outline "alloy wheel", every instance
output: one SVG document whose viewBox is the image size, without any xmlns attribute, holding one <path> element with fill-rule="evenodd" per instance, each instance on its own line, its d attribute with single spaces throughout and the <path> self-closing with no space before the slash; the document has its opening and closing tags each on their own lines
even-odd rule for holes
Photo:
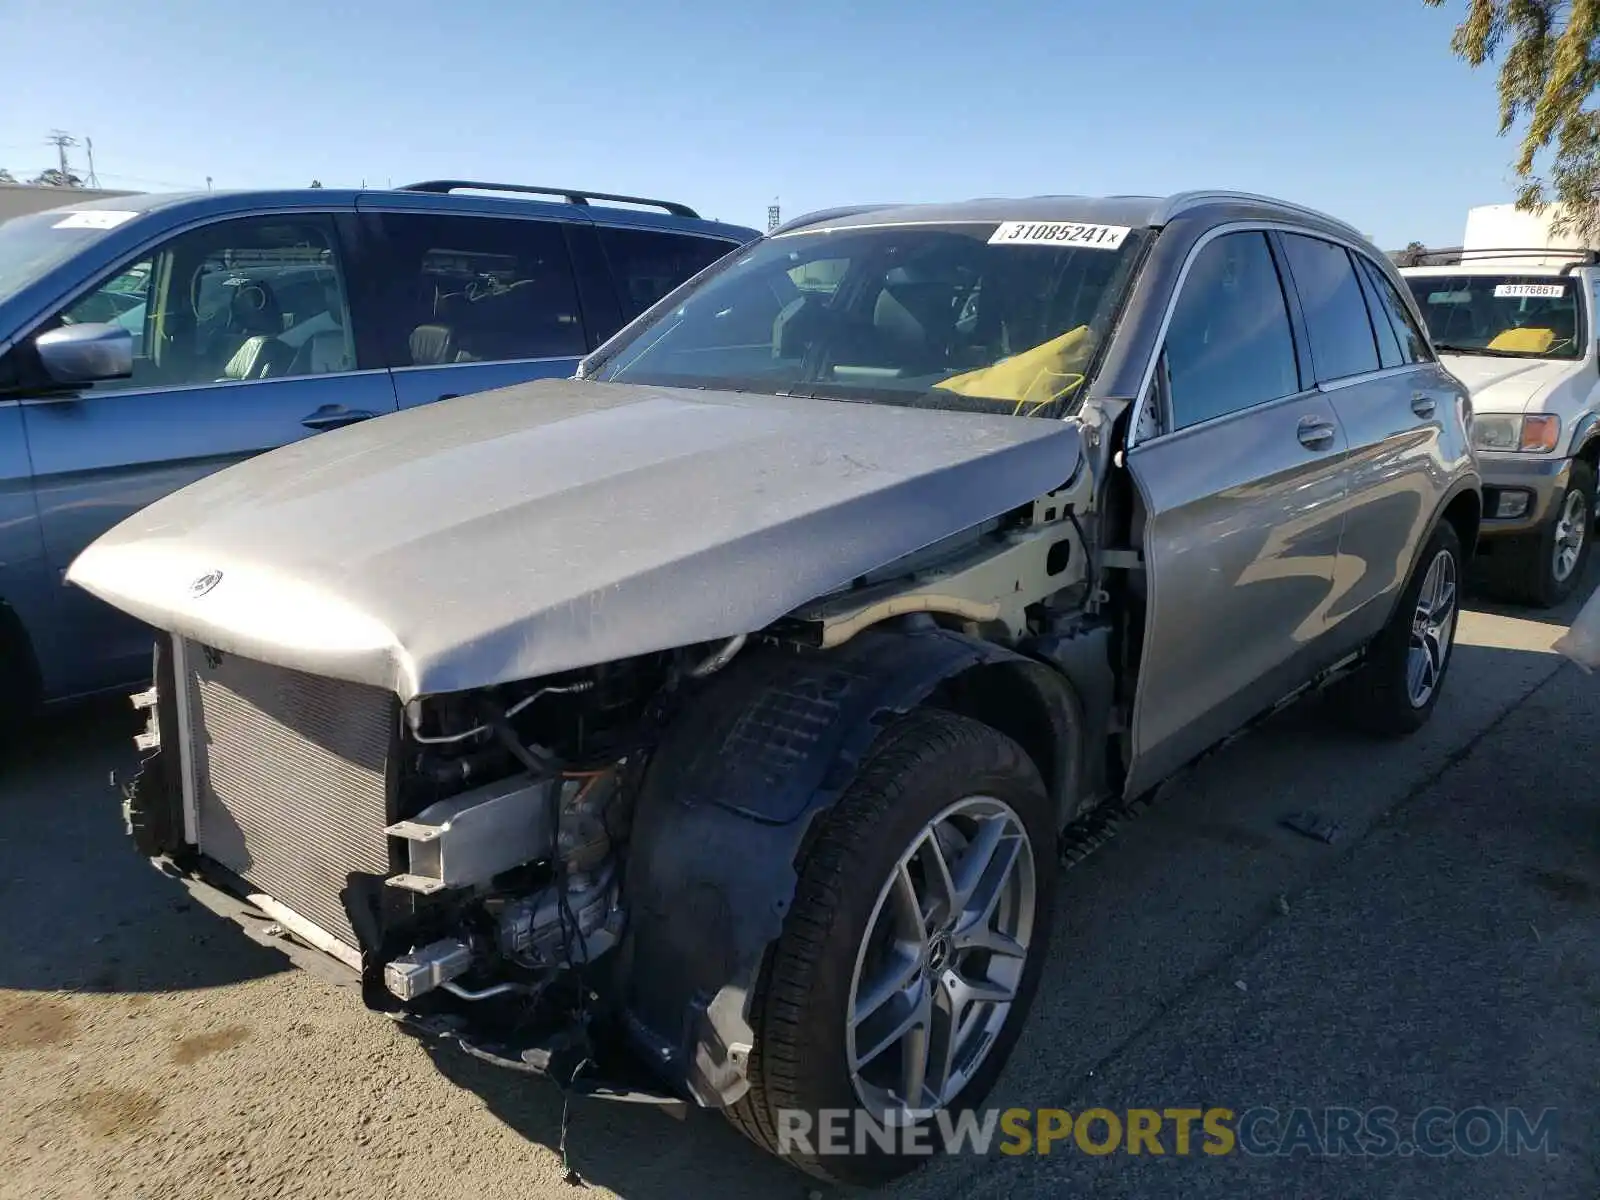
<svg viewBox="0 0 1600 1200">
<path fill-rule="evenodd" d="M 953 1102 L 987 1058 L 1017 997 L 1035 928 L 1037 889 L 1034 849 L 1021 819 L 1007 804 L 987 796 L 971 796 L 954 803 L 923 826 L 880 889 L 853 969 L 847 1017 L 847 1062 L 857 1099 L 881 1125 L 907 1124 Z"/>
<path fill-rule="evenodd" d="M 1588 531 L 1589 520 L 1584 493 L 1574 490 L 1567 495 L 1555 529 L 1552 569 L 1555 580 L 1559 583 L 1565 583 L 1577 567 Z"/>
<path fill-rule="evenodd" d="M 1429 565 L 1420 590 L 1413 619 L 1407 665 L 1408 698 L 1415 709 L 1424 707 L 1433 695 L 1442 676 L 1452 644 L 1452 635 L 1457 609 L 1457 573 L 1455 556 L 1448 550 L 1440 550 Z"/>
</svg>

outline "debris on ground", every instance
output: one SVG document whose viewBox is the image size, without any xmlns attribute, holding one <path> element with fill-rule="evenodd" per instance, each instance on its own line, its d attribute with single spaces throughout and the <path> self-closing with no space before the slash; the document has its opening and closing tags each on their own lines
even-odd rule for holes
<svg viewBox="0 0 1600 1200">
<path fill-rule="evenodd" d="M 1286 827 L 1305 836 L 1331 845 L 1343 833 L 1343 827 L 1339 822 L 1323 814 L 1313 811 L 1305 811 L 1288 815 L 1280 822 Z"/>
</svg>

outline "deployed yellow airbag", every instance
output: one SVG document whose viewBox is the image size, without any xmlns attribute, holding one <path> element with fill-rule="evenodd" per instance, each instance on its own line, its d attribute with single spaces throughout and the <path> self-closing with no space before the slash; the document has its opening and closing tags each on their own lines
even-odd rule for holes
<svg viewBox="0 0 1600 1200">
<path fill-rule="evenodd" d="M 1092 354 L 1094 337 L 1087 325 L 1081 325 L 1037 346 L 989 366 L 954 376 L 937 384 L 937 388 L 972 397 L 1013 404 L 1015 414 L 1028 414 L 1068 395 L 1085 381 L 1082 372 Z"/>
<path fill-rule="evenodd" d="M 1487 349 L 1511 352 L 1542 353 L 1550 349 L 1555 340 L 1554 331 L 1548 328 L 1525 327 L 1508 329 L 1499 334 L 1487 344 Z"/>
</svg>

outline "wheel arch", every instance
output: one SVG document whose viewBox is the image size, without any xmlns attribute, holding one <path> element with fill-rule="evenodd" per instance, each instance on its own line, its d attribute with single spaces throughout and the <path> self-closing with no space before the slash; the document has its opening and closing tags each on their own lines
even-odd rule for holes
<svg viewBox="0 0 1600 1200">
<path fill-rule="evenodd" d="M 644 777 L 634 816 L 625 888 L 630 920 L 617 965 L 623 1023 L 647 1061 L 701 1104 L 722 1108 L 739 1100 L 748 1088 L 745 1072 L 754 1039 L 748 1006 L 769 948 L 781 934 L 818 816 L 836 804 L 893 718 L 920 707 L 941 708 L 982 722 L 1016 739 L 1037 765 L 1059 811 L 1071 809 L 1082 773 L 1081 710 L 1071 686 L 1057 670 L 1007 649 L 925 623 L 907 629 L 871 629 L 832 652 L 814 653 L 763 647 L 747 652 L 709 684 L 665 731 Z"/>
<path fill-rule="evenodd" d="M 1600 471 L 1600 413 L 1589 413 L 1580 420 L 1574 431 L 1571 443 L 1573 458 L 1584 460 Z"/>
<path fill-rule="evenodd" d="M 1449 497 L 1437 519 L 1450 523 L 1455 529 L 1460 541 L 1464 560 L 1470 561 L 1474 555 L 1482 516 L 1482 500 L 1479 488 L 1475 484 L 1461 487 Z"/>
<path fill-rule="evenodd" d="M 5 688 L 4 699 L 0 701 L 0 709 L 7 717 L 34 711 L 44 700 L 43 677 L 32 639 L 21 617 L 8 601 L 0 596 L 0 688 Z"/>
</svg>

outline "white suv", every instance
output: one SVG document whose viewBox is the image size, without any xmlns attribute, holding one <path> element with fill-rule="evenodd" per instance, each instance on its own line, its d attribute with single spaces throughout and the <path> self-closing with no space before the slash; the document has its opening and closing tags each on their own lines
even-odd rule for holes
<svg viewBox="0 0 1600 1200">
<path fill-rule="evenodd" d="M 1600 453 L 1600 374 L 1596 354 L 1596 289 L 1600 287 L 1600 271 L 1594 251 L 1463 250 L 1457 264 L 1402 267 L 1444 365 L 1471 389 L 1474 410 L 1473 433 L 1484 482 L 1481 565 L 1494 581 L 1522 600 L 1545 607 L 1562 602 L 1576 586 L 1587 560 L 1595 512 L 1596 463 Z"/>
</svg>

